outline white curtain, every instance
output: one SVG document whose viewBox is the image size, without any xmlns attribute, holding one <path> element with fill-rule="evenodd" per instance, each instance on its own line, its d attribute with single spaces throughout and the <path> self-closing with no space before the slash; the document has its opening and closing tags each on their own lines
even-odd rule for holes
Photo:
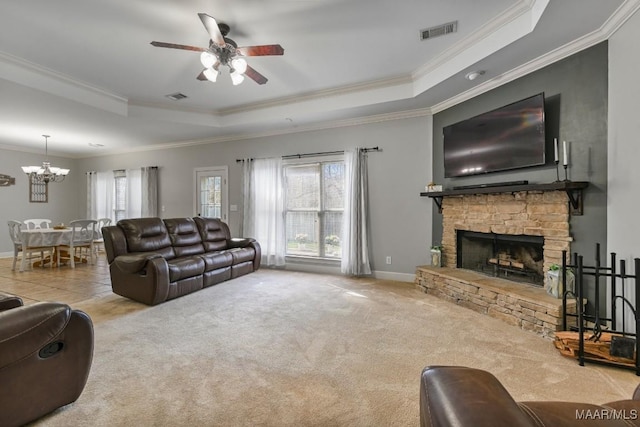
<svg viewBox="0 0 640 427">
<path fill-rule="evenodd" d="M 109 218 L 115 221 L 113 206 L 114 192 L 114 179 L 112 170 L 105 172 L 87 172 L 87 218 L 94 219 Z"/>
<path fill-rule="evenodd" d="M 154 217 L 158 216 L 158 167 L 143 167 L 141 170 L 141 215 L 144 217 Z"/>
<path fill-rule="evenodd" d="M 246 230 L 250 221 L 252 221 L 251 206 L 251 175 L 252 159 L 246 158 L 248 159 L 243 159 L 242 184 L 243 215 L 243 219 L 240 225 L 240 236 L 249 236 L 246 234 Z"/>
<path fill-rule="evenodd" d="M 126 186 L 124 190 L 125 200 L 124 218 L 152 217 L 158 215 L 158 167 L 144 167 L 139 169 L 131 169 L 124 171 L 126 177 Z M 109 218 L 115 223 L 115 203 L 116 193 L 114 171 L 87 172 L 87 217 L 92 219 Z M 120 175 L 123 171 L 118 171 Z"/>
<path fill-rule="evenodd" d="M 158 210 L 158 172 L 157 167 L 143 167 L 139 169 L 132 169 L 126 170 L 127 185 L 126 188 L 126 207 L 125 218 L 152 217 L 157 216 Z"/>
<path fill-rule="evenodd" d="M 142 169 L 130 169 L 126 171 L 126 187 L 125 218 L 138 218 L 142 217 Z"/>
<path fill-rule="evenodd" d="M 368 188 L 367 155 L 364 150 L 357 148 L 352 151 L 345 151 L 345 202 L 343 220 L 341 271 L 345 274 L 358 276 L 371 274 L 368 243 L 369 239 Z"/>
<path fill-rule="evenodd" d="M 283 266 L 285 262 L 286 243 L 285 238 L 284 215 L 283 178 L 282 160 L 278 157 L 268 159 L 256 159 L 250 162 L 245 161 L 251 166 L 245 168 L 245 188 L 247 192 L 245 196 L 243 233 L 247 237 L 253 237 L 260 243 L 262 251 L 262 264 L 268 266 Z"/>
</svg>

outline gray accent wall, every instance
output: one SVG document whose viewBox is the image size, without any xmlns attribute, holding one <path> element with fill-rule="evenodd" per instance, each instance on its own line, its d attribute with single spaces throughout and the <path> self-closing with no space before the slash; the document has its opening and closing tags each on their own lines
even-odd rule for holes
<svg viewBox="0 0 640 427">
<path fill-rule="evenodd" d="M 602 243 L 602 252 L 606 254 L 607 236 L 607 158 L 608 84 L 608 46 L 606 41 L 562 60 L 434 115 L 433 120 L 433 180 L 438 184 L 443 184 L 446 190 L 456 186 L 525 180 L 531 183 L 548 183 L 556 180 L 555 165 L 550 165 L 458 178 L 445 179 L 443 161 L 443 127 L 539 93 L 544 92 L 546 101 L 545 111 L 546 119 L 547 159 L 553 160 L 553 140 L 556 136 L 560 142 L 566 139 L 570 144 L 570 165 L 568 169 L 569 180 L 578 181 L 589 181 L 590 185 L 584 196 L 584 216 L 572 216 L 570 220 L 571 234 L 574 239 L 571 249 L 585 255 L 585 259 L 593 259 L 596 242 Z M 442 217 L 433 205 L 433 242 L 439 242 L 442 235 Z M 561 180 L 565 177 L 561 168 Z"/>
</svg>

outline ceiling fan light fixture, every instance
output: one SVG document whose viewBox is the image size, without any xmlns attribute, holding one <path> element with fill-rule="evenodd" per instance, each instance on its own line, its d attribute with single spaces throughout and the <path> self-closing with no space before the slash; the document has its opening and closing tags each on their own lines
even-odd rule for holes
<svg viewBox="0 0 640 427">
<path fill-rule="evenodd" d="M 201 62 L 204 67 L 207 68 L 212 68 L 217 61 L 217 60 L 216 56 L 211 53 L 207 51 L 203 51 L 200 57 Z"/>
<path fill-rule="evenodd" d="M 247 63 L 245 59 L 241 58 L 234 58 L 231 62 L 231 66 L 235 71 L 236 72 L 240 74 L 244 74 L 246 72 L 247 68 Z"/>
<path fill-rule="evenodd" d="M 234 86 L 242 83 L 244 79 L 244 75 L 238 73 L 234 71 L 235 72 L 232 72 L 230 76 L 231 76 L 232 82 Z"/>
<path fill-rule="evenodd" d="M 203 73 L 204 75 L 207 79 L 208 80 L 212 82 L 216 82 L 219 72 L 217 69 L 211 68 L 206 68 Z"/>
</svg>

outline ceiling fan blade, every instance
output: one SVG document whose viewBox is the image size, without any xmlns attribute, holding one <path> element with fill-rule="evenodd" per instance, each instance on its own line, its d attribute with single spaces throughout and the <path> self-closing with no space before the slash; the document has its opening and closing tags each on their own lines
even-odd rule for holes
<svg viewBox="0 0 640 427">
<path fill-rule="evenodd" d="M 242 47 L 238 47 L 236 51 L 241 55 L 246 56 L 258 56 L 279 55 L 283 55 L 284 51 L 281 45 L 277 44 L 273 44 L 271 45 L 248 46 Z"/>
<path fill-rule="evenodd" d="M 208 49 L 194 46 L 185 45 L 170 43 L 160 42 L 156 41 L 152 41 L 151 44 L 152 45 L 156 47 L 160 47 L 178 49 L 194 51 L 202 52 L 207 50 Z"/>
<path fill-rule="evenodd" d="M 204 74 L 206 70 L 205 68 L 197 77 L 197 80 L 203 81 L 207 81 L 208 80 Z"/>
<path fill-rule="evenodd" d="M 265 84 L 268 80 L 266 77 L 261 74 L 251 67 L 247 65 L 247 68 L 244 74 L 246 76 L 250 78 L 256 82 L 257 83 L 261 85 Z"/>
<path fill-rule="evenodd" d="M 225 47 L 226 43 L 217 23 L 215 19 L 209 15 L 204 13 L 197 13 L 201 20 L 212 40 L 215 44 L 221 47 Z"/>
</svg>

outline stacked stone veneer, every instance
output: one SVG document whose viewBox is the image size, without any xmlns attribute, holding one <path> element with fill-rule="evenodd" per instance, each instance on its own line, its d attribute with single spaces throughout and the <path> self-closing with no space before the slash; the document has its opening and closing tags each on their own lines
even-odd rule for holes
<svg viewBox="0 0 640 427">
<path fill-rule="evenodd" d="M 554 298 L 546 294 L 542 288 L 525 285 L 516 284 L 503 279 L 492 278 L 474 272 L 458 269 L 423 266 L 417 269 L 415 282 L 421 290 L 429 294 L 501 320 L 507 323 L 552 339 L 556 331 L 562 329 L 562 300 Z M 575 302 L 571 301 L 567 307 L 568 312 L 575 313 Z"/>
<path fill-rule="evenodd" d="M 444 196 L 442 203 L 443 227 L 442 250 L 444 268 L 418 267 L 415 283 L 425 292 L 499 319 L 523 329 L 532 331 L 546 337 L 553 337 L 562 324 L 562 301 L 547 295 L 543 288 L 503 280 L 456 268 L 456 231 L 460 230 L 511 235 L 534 235 L 543 237 L 544 264 L 542 269 L 546 272 L 552 264 L 561 264 L 563 249 L 570 253 L 569 207 L 567 194 L 563 191 L 523 191 L 510 193 Z M 575 303 L 570 310 L 575 313 Z"/>
<path fill-rule="evenodd" d="M 570 253 L 569 214 L 568 197 L 565 191 L 524 191 L 512 193 L 460 195 L 444 197 L 442 202 L 443 230 L 442 246 L 443 250 L 443 265 L 456 268 L 456 231 L 460 230 L 511 235 L 532 235 L 544 237 L 544 261 L 543 270 L 546 272 L 552 264 L 561 264 L 563 249 Z"/>
</svg>

